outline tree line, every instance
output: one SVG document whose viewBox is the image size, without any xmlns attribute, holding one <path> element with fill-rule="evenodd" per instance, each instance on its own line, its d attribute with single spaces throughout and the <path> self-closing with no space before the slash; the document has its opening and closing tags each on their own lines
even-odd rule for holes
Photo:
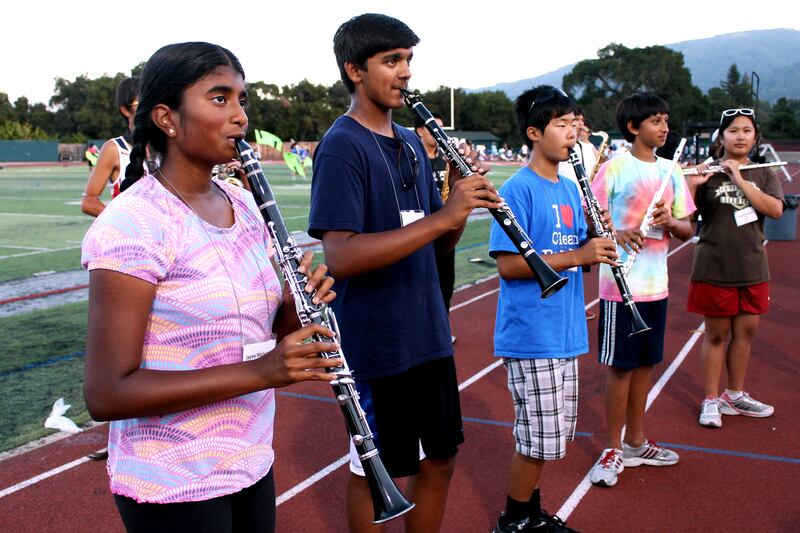
<svg viewBox="0 0 800 533">
<path fill-rule="evenodd" d="M 691 73 L 685 66 L 682 53 L 660 46 L 630 48 L 613 43 L 598 51 L 598 58 L 579 62 L 563 79 L 562 88 L 574 97 L 585 112 L 594 130 L 615 131 L 614 111 L 617 103 L 624 97 L 639 91 L 653 92 L 668 101 L 671 107 L 670 121 L 672 128 L 681 131 L 686 124 L 718 121 L 720 110 L 735 107 L 752 107 L 751 81 L 747 75 L 742 75 L 735 64 L 731 65 L 724 80 L 704 94 L 691 80 Z M 91 139 L 107 139 L 119 134 L 126 127 L 115 106 L 115 88 L 125 73 L 91 79 L 82 75 L 71 81 L 57 77 L 54 92 L 47 106 L 41 103 L 31 105 L 24 95 L 11 103 L 7 94 L 0 92 L 0 139 L 56 139 L 62 142 L 85 142 Z M 349 107 L 349 94 L 340 80 L 328 87 L 304 80 L 296 84 L 280 86 L 260 81 L 248 83 L 250 99 L 247 111 L 251 127 L 270 131 L 283 139 L 318 140 L 336 118 Z M 467 92 L 457 88 L 454 92 L 455 125 L 458 129 L 489 131 L 504 141 L 517 146 L 522 142 L 515 125 L 512 100 L 502 91 Z M 779 98 L 775 103 L 757 101 L 759 124 L 766 138 L 800 138 L 800 99 Z M 450 123 L 450 88 L 442 87 L 421 93 L 427 107 L 442 114 L 446 124 Z M 395 121 L 410 126 L 414 120 L 407 108 L 395 111 Z M 131 69 L 131 75 L 140 74 L 143 63 Z"/>
</svg>

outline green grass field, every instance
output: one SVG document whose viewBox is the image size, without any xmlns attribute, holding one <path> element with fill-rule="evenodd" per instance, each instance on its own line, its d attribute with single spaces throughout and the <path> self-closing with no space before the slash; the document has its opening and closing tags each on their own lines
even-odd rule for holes
<svg viewBox="0 0 800 533">
<path fill-rule="evenodd" d="M 80 425 L 89 421 L 82 394 L 82 357 L 85 347 L 87 304 L 82 302 L 0 318 L 0 398 L 0 452 L 52 433 L 43 423 L 54 401 L 60 397 L 73 406 L 67 414 Z M 82 214 L 79 207 L 80 196 L 88 176 L 86 166 L 7 168 L 0 170 L 0 282 L 30 277 L 35 273 L 53 271 L 58 272 L 80 269 L 80 243 L 93 218 Z M 494 273 L 494 263 L 488 256 L 488 233 L 491 219 L 470 221 L 456 250 L 456 286 L 464 285 Z M 284 165 L 265 165 L 265 170 L 290 231 L 306 230 L 308 221 L 310 181 L 294 180 Z M 498 188 L 518 167 L 498 165 L 489 175 Z M 484 262 L 471 262 L 470 258 L 483 258 Z"/>
</svg>

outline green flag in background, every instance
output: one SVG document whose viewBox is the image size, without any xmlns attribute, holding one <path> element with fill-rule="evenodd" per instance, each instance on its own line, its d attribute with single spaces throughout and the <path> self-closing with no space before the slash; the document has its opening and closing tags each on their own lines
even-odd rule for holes
<svg viewBox="0 0 800 533">
<path fill-rule="evenodd" d="M 275 135 L 269 132 L 262 130 L 257 130 L 256 128 L 255 132 L 256 140 L 257 144 L 270 146 L 275 148 L 277 150 L 281 152 L 283 143 L 281 139 Z"/>
<path fill-rule="evenodd" d="M 303 164 L 298 155 L 294 153 L 290 152 L 284 152 L 283 155 L 284 160 L 289 168 L 293 173 L 302 177 L 306 179 L 305 170 Z"/>
</svg>

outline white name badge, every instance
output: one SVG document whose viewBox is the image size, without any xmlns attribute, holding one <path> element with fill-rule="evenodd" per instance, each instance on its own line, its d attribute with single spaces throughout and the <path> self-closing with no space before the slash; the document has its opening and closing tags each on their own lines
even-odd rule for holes
<svg viewBox="0 0 800 533">
<path fill-rule="evenodd" d="M 268 353 L 274 349 L 276 345 L 276 340 L 274 339 L 258 342 L 253 339 L 248 339 L 243 346 L 243 353 L 242 360 L 246 362 L 257 359 Z"/>
<path fill-rule="evenodd" d="M 747 207 L 742 209 L 735 212 L 734 215 L 737 226 L 741 226 L 757 221 L 758 217 L 756 212 L 752 206 Z"/>
<path fill-rule="evenodd" d="M 422 219 L 425 215 L 424 210 L 400 210 L 402 228 L 418 220 Z"/>
<path fill-rule="evenodd" d="M 662 226 L 652 226 L 645 236 L 645 238 L 652 239 L 660 240 L 664 238 L 664 231 Z"/>
</svg>

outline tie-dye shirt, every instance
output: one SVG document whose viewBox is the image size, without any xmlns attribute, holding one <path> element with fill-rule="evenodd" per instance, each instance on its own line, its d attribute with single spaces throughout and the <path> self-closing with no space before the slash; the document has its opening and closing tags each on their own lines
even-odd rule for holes
<svg viewBox="0 0 800 533">
<path fill-rule="evenodd" d="M 671 183 L 666 188 L 662 198 L 666 205 L 671 205 L 672 217 L 678 219 L 685 218 L 696 210 L 690 192 L 679 167 L 670 161 L 660 157 L 654 162 L 643 162 L 628 152 L 609 161 L 602 166 L 592 184 L 592 190 L 600 206 L 609 210 L 614 226 L 617 230 L 638 228 L 651 201 L 660 187 L 662 178 L 671 172 Z M 639 252 L 632 269 L 626 277 L 635 301 L 655 301 L 668 297 L 667 255 L 669 248 L 669 232 L 656 227 Z M 622 301 L 610 266 L 602 264 L 600 268 L 599 297 L 609 301 Z M 627 261 L 628 255 L 620 245 L 618 249 L 621 261 Z"/>
<path fill-rule="evenodd" d="M 83 242 L 82 263 L 88 270 L 103 269 L 124 273 L 157 286 L 144 340 L 141 368 L 163 371 L 185 371 L 242 362 L 242 339 L 272 340 L 271 326 L 281 301 L 281 287 L 268 256 L 269 238 L 252 196 L 242 189 L 218 182 L 233 206 L 235 222 L 230 228 L 218 228 L 201 220 L 152 176 L 145 176 L 111 203 L 91 226 Z M 173 414 L 114 421 L 109 425 L 109 470 L 112 492 L 141 502 L 166 503 L 205 500 L 234 493 L 255 483 L 269 472 L 274 458 L 272 443 L 275 402 L 273 390 L 265 390 Z"/>
</svg>

